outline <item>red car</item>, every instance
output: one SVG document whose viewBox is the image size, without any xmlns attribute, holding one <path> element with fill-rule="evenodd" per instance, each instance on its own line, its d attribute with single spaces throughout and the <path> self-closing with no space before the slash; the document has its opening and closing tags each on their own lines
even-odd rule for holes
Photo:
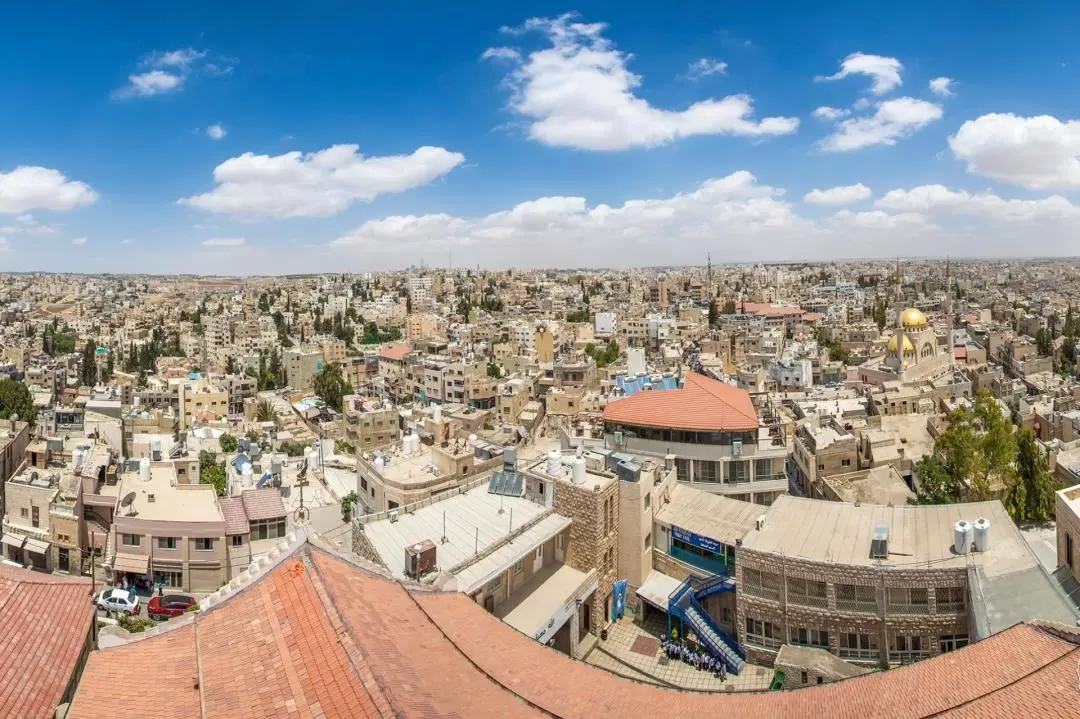
<svg viewBox="0 0 1080 719">
<path fill-rule="evenodd" d="M 159 620 L 172 618 L 184 614 L 193 606 L 197 604 L 197 600 L 191 596 L 176 594 L 167 594 L 162 596 L 153 596 L 147 606 L 147 615 L 150 619 Z"/>
</svg>

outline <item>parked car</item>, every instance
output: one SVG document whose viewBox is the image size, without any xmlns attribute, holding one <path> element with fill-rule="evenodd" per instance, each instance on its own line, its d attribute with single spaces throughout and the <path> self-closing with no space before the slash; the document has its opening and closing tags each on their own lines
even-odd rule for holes
<svg viewBox="0 0 1080 719">
<path fill-rule="evenodd" d="M 147 605 L 147 615 L 150 619 L 163 620 L 182 615 L 198 602 L 195 598 L 187 595 L 177 594 L 167 594 L 152 597 Z"/>
<path fill-rule="evenodd" d="M 97 607 L 107 612 L 119 614 L 126 613 L 132 615 L 138 615 L 140 611 L 139 597 L 133 592 L 118 588 L 112 588 L 103 590 L 97 599 Z"/>
</svg>

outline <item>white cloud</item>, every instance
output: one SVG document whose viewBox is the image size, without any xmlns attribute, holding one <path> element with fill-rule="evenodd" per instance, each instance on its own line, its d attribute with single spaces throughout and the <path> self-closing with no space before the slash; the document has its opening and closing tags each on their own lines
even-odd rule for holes
<svg viewBox="0 0 1080 719">
<path fill-rule="evenodd" d="M 820 81 L 828 81 L 839 80 L 857 74 L 865 75 L 872 78 L 871 92 L 878 95 L 885 94 L 902 84 L 901 71 L 903 67 L 899 60 L 895 58 L 856 52 L 849 55 L 842 61 L 840 70 L 832 76 L 819 76 L 814 79 Z"/>
<path fill-rule="evenodd" d="M 726 74 L 726 70 L 728 66 L 726 62 L 720 61 L 713 58 L 703 57 L 688 65 L 688 76 L 692 79 L 698 79 L 717 74 Z"/>
<path fill-rule="evenodd" d="M 213 140 L 221 140 L 227 135 L 227 131 L 219 122 L 206 128 L 206 133 L 209 138 Z"/>
<path fill-rule="evenodd" d="M 16 222 L 23 223 L 31 223 L 35 221 L 32 214 L 21 214 L 23 215 L 18 215 L 15 219 Z"/>
<path fill-rule="evenodd" d="M 72 245 L 77 246 L 82 246 L 88 243 L 88 237 L 77 237 L 72 240 Z"/>
<path fill-rule="evenodd" d="M 721 236 L 731 240 L 750 236 L 791 240 L 794 251 L 796 236 L 805 239 L 814 234 L 813 224 L 796 216 L 780 190 L 759 184 L 751 173 L 740 171 L 723 178 L 707 180 L 692 192 L 658 200 L 631 200 L 614 207 L 602 204 L 590 207 L 585 198 L 555 196 L 523 202 L 510 209 L 475 218 L 462 218 L 444 214 L 396 217 L 368 221 L 329 244 L 336 248 L 355 247 L 366 251 L 401 252 L 404 247 L 449 248 L 460 245 L 473 246 L 487 257 L 493 252 L 520 253 L 541 253 L 551 258 L 563 252 L 576 259 L 590 252 L 635 251 L 643 247 L 665 248 L 674 242 L 695 244 L 704 248 Z"/>
<path fill-rule="evenodd" d="M 9 241 L 4 237 L 0 236 L 0 253 L 3 253 L 11 251 L 11 246 Z"/>
<path fill-rule="evenodd" d="M 592 150 L 614 150 L 662 145 L 683 138 L 698 135 L 728 134 L 754 137 L 789 134 L 797 129 L 798 118 L 768 117 L 758 121 L 752 119 L 753 102 L 748 95 L 731 95 L 720 100 L 710 99 L 697 102 L 682 110 L 660 109 L 634 94 L 643 80 L 627 68 L 631 56 L 619 51 L 602 35 L 607 25 L 578 23 L 571 14 L 554 18 L 529 20 L 520 28 L 508 31 L 517 36 L 530 30 L 542 33 L 551 46 L 515 58 L 502 47 L 484 54 L 513 62 L 517 66 L 506 79 L 511 90 L 510 109 L 529 120 L 529 137 L 547 145 Z"/>
<path fill-rule="evenodd" d="M 121 240 L 119 244 L 122 245 L 129 245 L 133 242 L 129 239 L 123 239 L 125 240 Z"/>
<path fill-rule="evenodd" d="M 940 106 L 926 101 L 908 97 L 902 97 L 878 103 L 873 115 L 847 119 L 840 122 L 836 131 L 822 141 L 823 150 L 841 152 L 855 150 L 874 145 L 894 145 L 900 139 L 910 135 L 942 117 L 942 110 Z"/>
<path fill-rule="evenodd" d="M 920 229 L 929 226 L 927 216 L 917 213 L 905 213 L 891 214 L 878 210 L 858 212 L 853 212 L 849 210 L 840 210 L 829 218 L 832 224 L 846 227 L 850 229 L 873 230 Z"/>
<path fill-rule="evenodd" d="M 63 174 L 54 169 L 32 166 L 20 166 L 7 173 L 0 172 L 0 213 L 18 214 L 34 209 L 58 211 L 66 211 L 82 206 L 91 205 L 97 201 L 99 195 L 86 183 L 68 180 Z"/>
<path fill-rule="evenodd" d="M 113 91 L 111 97 L 120 100 L 151 96 L 180 90 L 195 69 L 197 64 L 207 56 L 207 52 L 185 48 L 171 51 L 151 53 L 142 59 L 140 66 L 145 70 L 129 75 L 127 84 Z M 208 75 L 228 74 L 217 65 L 207 64 L 204 69 Z"/>
<path fill-rule="evenodd" d="M 358 153 L 358 145 L 336 145 L 323 150 L 306 154 L 296 151 L 275 156 L 244 154 L 227 160 L 214 169 L 214 176 L 217 186 L 210 192 L 177 201 L 200 210 L 244 217 L 269 217 L 279 219 L 297 217 L 327 217 L 338 213 L 358 202 L 370 201 L 382 194 L 401 192 L 430 183 L 463 163 L 465 156 L 439 147 L 422 147 L 408 155 L 366 157 Z"/>
<path fill-rule="evenodd" d="M 947 142 L 955 157 L 967 163 L 967 171 L 1033 189 L 1062 188 L 1080 188 L 1080 121 L 1072 120 L 1062 121 L 1052 116 L 1023 117 L 1012 114 L 993 113 L 965 122 Z"/>
<path fill-rule="evenodd" d="M 482 59 L 492 59 L 512 61 L 519 61 L 521 58 L 520 54 L 516 49 L 505 47 L 494 47 L 486 50 L 482 55 Z"/>
<path fill-rule="evenodd" d="M 952 85 L 954 84 L 954 80 L 947 77 L 939 77 L 929 81 L 929 88 L 932 93 L 941 97 L 949 97 L 953 95 Z"/>
<path fill-rule="evenodd" d="M 1004 199 L 991 192 L 972 193 L 951 190 L 941 185 L 924 185 L 907 190 L 901 189 L 892 190 L 875 202 L 875 207 L 888 210 L 927 213 L 944 213 L 985 216 L 996 220 L 1010 222 L 1030 222 L 1048 220 L 1067 220 L 1080 218 L 1080 208 L 1061 196 L 1055 195 L 1032 200 Z"/>
<path fill-rule="evenodd" d="M 869 198 L 873 192 L 863 184 L 859 183 L 854 185 L 833 187 L 825 190 L 813 189 L 804 196 L 803 201 L 810 204 L 827 205 L 840 205 L 851 204 Z"/>
<path fill-rule="evenodd" d="M 822 106 L 817 108 L 812 112 L 812 116 L 816 119 L 830 121 L 842 118 L 850 114 L 849 110 L 830 107 L 828 106 Z"/>
<path fill-rule="evenodd" d="M 233 247 L 240 247 L 246 245 L 246 239 L 241 237 L 223 237 L 219 238 L 214 238 L 205 240 L 200 243 L 202 247 L 212 247 L 216 248 Z"/>
</svg>

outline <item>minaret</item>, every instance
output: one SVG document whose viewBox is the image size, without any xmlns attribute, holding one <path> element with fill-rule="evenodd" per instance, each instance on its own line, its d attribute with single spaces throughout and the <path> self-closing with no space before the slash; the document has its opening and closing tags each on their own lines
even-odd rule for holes
<svg viewBox="0 0 1080 719">
<path fill-rule="evenodd" d="M 714 294 L 713 277 L 711 265 L 711 253 L 707 253 L 707 273 L 708 293 L 708 297 L 710 301 L 714 298 Z"/>
<path fill-rule="evenodd" d="M 954 341 L 954 313 L 952 299 L 951 272 L 951 261 L 947 255 L 946 265 L 945 288 L 945 296 L 942 305 L 943 312 L 945 315 L 945 319 L 947 338 L 947 349 L 950 365 L 954 364 L 955 359 L 955 355 L 953 347 Z"/>
</svg>

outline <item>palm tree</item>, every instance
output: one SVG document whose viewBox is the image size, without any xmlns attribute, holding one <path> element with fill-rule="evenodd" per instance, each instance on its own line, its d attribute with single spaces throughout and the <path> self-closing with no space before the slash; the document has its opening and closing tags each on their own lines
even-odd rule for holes
<svg viewBox="0 0 1080 719">
<path fill-rule="evenodd" d="M 262 400 L 258 402 L 256 409 L 256 419 L 260 422 L 265 422 L 274 421 L 276 415 L 270 402 L 266 400 Z"/>
</svg>

